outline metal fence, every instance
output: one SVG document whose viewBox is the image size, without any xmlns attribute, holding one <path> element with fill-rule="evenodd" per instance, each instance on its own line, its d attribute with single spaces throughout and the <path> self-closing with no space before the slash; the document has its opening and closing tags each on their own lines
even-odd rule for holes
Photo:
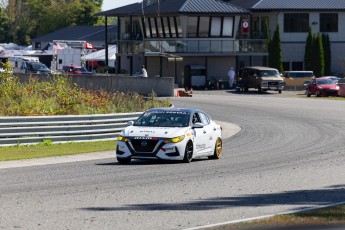
<svg viewBox="0 0 345 230">
<path fill-rule="evenodd" d="M 115 140 L 122 129 L 126 126 L 128 121 L 137 119 L 142 114 L 139 112 L 137 113 L 102 114 L 94 115 L 77 115 L 55 116 L 26 116 L 4 117 L 0 117 L 0 146 L 24 145 L 41 143 L 47 140 L 51 141 L 54 143 L 79 142 L 110 140 Z"/>
</svg>

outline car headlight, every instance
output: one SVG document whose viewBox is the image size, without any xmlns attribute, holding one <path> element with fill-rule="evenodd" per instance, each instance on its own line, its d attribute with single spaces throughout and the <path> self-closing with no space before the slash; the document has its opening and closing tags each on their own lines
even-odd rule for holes
<svg viewBox="0 0 345 230">
<path fill-rule="evenodd" d="M 322 90 L 323 88 L 324 87 L 320 86 L 317 88 Z"/>
<path fill-rule="evenodd" d="M 338 90 L 341 88 L 338 86 L 336 86 L 335 89 Z"/>
<path fill-rule="evenodd" d="M 183 139 L 184 141 L 185 135 L 180 135 L 182 136 L 178 136 L 173 138 L 166 139 L 165 138 L 164 143 L 168 144 L 166 143 L 177 143 L 182 141 Z"/>
<path fill-rule="evenodd" d="M 117 138 L 118 141 L 127 142 L 128 140 L 129 139 L 123 136 L 119 135 Z"/>
</svg>

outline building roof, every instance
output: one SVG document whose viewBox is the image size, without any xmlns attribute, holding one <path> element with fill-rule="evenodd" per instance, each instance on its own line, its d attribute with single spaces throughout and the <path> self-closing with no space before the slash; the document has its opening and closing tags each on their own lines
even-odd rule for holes
<svg viewBox="0 0 345 230">
<path fill-rule="evenodd" d="M 265 9 L 272 10 L 320 10 L 324 11 L 325 10 L 345 10 L 345 1 L 343 0 L 261 0 L 251 8 L 254 10 L 267 10 Z"/>
<path fill-rule="evenodd" d="M 96 41 L 104 41 L 105 32 L 105 26 L 76 26 L 72 27 L 66 27 L 62 29 L 44 35 L 31 40 L 33 41 L 31 42 L 49 41 L 58 40 L 75 40 Z M 116 26 L 112 25 L 113 26 L 108 26 L 108 33 L 113 33 L 117 32 Z"/>
<path fill-rule="evenodd" d="M 313 11 L 317 10 L 319 11 L 332 10 L 336 10 L 340 11 L 345 10 L 345 0 L 229 0 L 230 3 L 244 8 L 248 10 L 257 11 L 261 11 L 284 10 L 298 10 L 298 11 L 302 10 Z"/>
<path fill-rule="evenodd" d="M 142 8 L 142 3 L 136 3 L 114 9 L 98 13 L 97 15 L 102 16 L 118 16 L 137 15 L 141 15 L 144 13 L 145 15 L 170 14 L 207 13 L 218 14 L 227 13 L 227 14 L 231 13 L 238 14 L 243 13 L 247 14 L 250 13 L 248 10 L 221 0 L 160 0 L 159 2 Z"/>
</svg>

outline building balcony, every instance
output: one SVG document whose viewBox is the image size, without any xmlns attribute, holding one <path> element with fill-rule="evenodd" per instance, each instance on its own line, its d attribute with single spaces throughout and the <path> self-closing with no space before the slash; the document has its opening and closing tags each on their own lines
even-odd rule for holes
<svg viewBox="0 0 345 230">
<path fill-rule="evenodd" d="M 137 54 L 151 52 L 167 53 L 183 55 L 203 54 L 206 55 L 239 55 L 243 54 L 258 55 L 267 53 L 267 40 L 258 39 L 252 40 L 254 39 L 231 40 L 227 39 L 180 39 L 176 40 L 174 39 L 164 40 L 158 39 L 160 40 L 147 40 L 141 41 L 127 40 L 123 40 L 117 41 L 118 53 L 121 54 Z"/>
</svg>

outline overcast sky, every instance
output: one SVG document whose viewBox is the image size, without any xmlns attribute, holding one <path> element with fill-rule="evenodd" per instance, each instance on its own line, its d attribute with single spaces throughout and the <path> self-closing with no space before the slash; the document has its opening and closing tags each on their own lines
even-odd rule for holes
<svg viewBox="0 0 345 230">
<path fill-rule="evenodd" d="M 103 0 L 102 12 L 103 11 L 108 10 L 120 7 L 126 5 L 128 5 L 134 3 L 140 2 L 143 0 Z"/>
</svg>

